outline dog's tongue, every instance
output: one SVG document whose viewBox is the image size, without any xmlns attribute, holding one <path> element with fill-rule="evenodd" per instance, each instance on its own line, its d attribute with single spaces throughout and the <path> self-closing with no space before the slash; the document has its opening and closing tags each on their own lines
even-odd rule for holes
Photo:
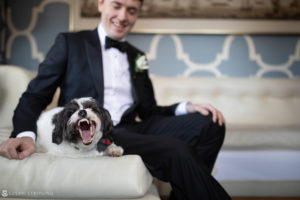
<svg viewBox="0 0 300 200">
<path fill-rule="evenodd" d="M 82 132 L 81 136 L 83 141 L 86 142 L 90 141 L 91 139 L 91 135 L 89 130 L 82 130 Z"/>
</svg>

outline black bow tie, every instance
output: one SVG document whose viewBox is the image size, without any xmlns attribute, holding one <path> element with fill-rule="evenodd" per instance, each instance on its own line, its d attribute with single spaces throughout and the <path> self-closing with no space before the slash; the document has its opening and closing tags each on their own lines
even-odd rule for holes
<svg viewBox="0 0 300 200">
<path fill-rule="evenodd" d="M 113 48 L 117 48 L 119 51 L 124 53 L 125 51 L 126 53 L 126 42 L 120 42 L 112 39 L 108 37 L 106 37 L 105 45 L 105 49 Z"/>
</svg>

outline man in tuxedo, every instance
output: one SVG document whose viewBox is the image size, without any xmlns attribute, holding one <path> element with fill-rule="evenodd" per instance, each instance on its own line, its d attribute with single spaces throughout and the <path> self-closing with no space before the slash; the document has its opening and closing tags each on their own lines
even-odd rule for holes
<svg viewBox="0 0 300 200">
<path fill-rule="evenodd" d="M 110 112 L 114 124 L 113 137 L 116 144 L 122 146 L 127 154 L 139 154 L 152 175 L 162 180 L 170 182 L 172 186 L 171 199 L 188 199 L 192 200 L 205 199 L 218 199 L 223 200 L 231 199 L 217 181 L 210 175 L 220 149 L 223 143 L 225 132 L 225 120 L 221 112 L 209 104 L 194 104 L 190 102 L 183 102 L 168 106 L 158 106 L 155 100 L 152 85 L 148 75 L 148 67 L 144 53 L 127 42 L 125 37 L 134 25 L 142 6 L 143 0 L 98 0 L 98 9 L 101 14 L 101 20 L 97 28 L 92 31 L 84 31 L 73 33 L 62 33 L 58 35 L 54 44 L 39 67 L 38 74 L 30 83 L 27 89 L 23 94 L 15 111 L 13 119 L 14 129 L 10 138 L 0 145 L 0 154 L 10 159 L 22 159 L 32 154 L 35 150 L 34 145 L 36 129 L 36 121 L 41 112 L 51 101 L 58 86 L 61 90 L 58 105 L 63 106 L 74 98 L 90 96 L 94 98 Z M 142 120 L 135 120 L 138 116 Z"/>
</svg>

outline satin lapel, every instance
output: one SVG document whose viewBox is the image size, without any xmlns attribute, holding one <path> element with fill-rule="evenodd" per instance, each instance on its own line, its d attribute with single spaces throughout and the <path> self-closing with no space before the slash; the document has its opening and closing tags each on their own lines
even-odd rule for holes
<svg viewBox="0 0 300 200">
<path fill-rule="evenodd" d="M 104 85 L 103 72 L 102 53 L 99 39 L 97 29 L 91 33 L 91 37 L 85 40 L 86 56 L 88 59 L 89 67 L 94 84 L 97 92 L 101 100 L 100 104 L 103 105 L 104 93 Z"/>
<path fill-rule="evenodd" d="M 135 62 L 136 56 L 137 56 L 135 52 L 130 49 L 132 48 L 128 48 L 127 50 L 127 54 L 130 67 L 131 80 L 132 84 L 132 93 L 135 104 L 138 100 L 138 99 L 135 87 L 136 87 L 136 81 L 135 66 Z"/>
</svg>

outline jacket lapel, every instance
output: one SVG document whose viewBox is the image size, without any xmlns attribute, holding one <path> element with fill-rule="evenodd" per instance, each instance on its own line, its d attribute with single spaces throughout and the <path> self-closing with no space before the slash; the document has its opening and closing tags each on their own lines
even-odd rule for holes
<svg viewBox="0 0 300 200">
<path fill-rule="evenodd" d="M 131 50 L 130 45 L 128 45 L 127 53 L 130 69 L 131 80 L 132 86 L 132 93 L 134 102 L 135 104 L 138 100 L 138 99 L 135 87 L 136 87 L 136 82 L 135 75 L 136 77 L 135 66 L 135 61 L 137 54 L 136 56 L 136 52 L 132 51 L 132 48 Z"/>
<path fill-rule="evenodd" d="M 96 28 L 93 32 L 92 30 L 90 37 L 85 40 L 86 57 L 87 57 L 92 78 L 92 80 L 94 83 L 97 92 L 100 98 L 101 102 L 98 102 L 102 105 L 103 105 L 104 93 L 104 85 L 103 72 L 102 53 L 99 39 L 97 30 Z"/>
</svg>

